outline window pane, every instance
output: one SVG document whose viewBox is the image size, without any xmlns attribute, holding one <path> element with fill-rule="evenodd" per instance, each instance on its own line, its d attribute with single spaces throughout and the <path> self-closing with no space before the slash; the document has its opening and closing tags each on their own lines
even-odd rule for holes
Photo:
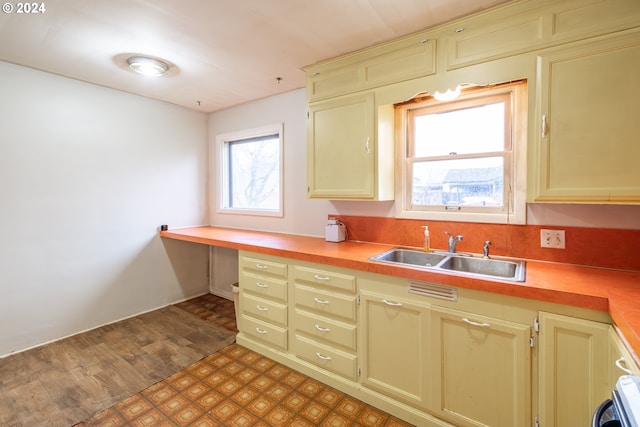
<svg viewBox="0 0 640 427">
<path fill-rule="evenodd" d="M 472 206 L 493 207 L 501 207 L 503 203 L 504 180 L 503 175 L 503 157 L 487 157 L 483 158 L 461 159 L 417 162 L 413 164 L 412 195 L 412 205 L 418 205 Z"/>
<path fill-rule="evenodd" d="M 230 208 L 245 209 L 252 209 L 279 210 L 280 186 L 280 165 L 279 138 L 277 134 L 272 136 L 228 142 L 229 188 L 228 204 Z"/>
<path fill-rule="evenodd" d="M 480 106 L 456 110 L 419 115 L 415 117 L 415 139 L 414 143 L 415 157 L 424 157 L 448 155 L 452 152 L 462 154 L 503 151 L 505 147 L 504 134 L 505 130 L 504 101 Z"/>
</svg>

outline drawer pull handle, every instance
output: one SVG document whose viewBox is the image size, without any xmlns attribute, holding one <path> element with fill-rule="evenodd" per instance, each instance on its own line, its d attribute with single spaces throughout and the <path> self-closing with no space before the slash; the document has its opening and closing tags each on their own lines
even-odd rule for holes
<svg viewBox="0 0 640 427">
<path fill-rule="evenodd" d="M 330 361 L 333 359 L 329 356 L 325 356 L 321 354 L 318 352 L 316 352 L 316 356 L 320 359 L 326 361 Z"/>
<path fill-rule="evenodd" d="M 262 334 L 268 334 L 268 331 L 258 327 L 255 328 L 257 333 Z"/>
<path fill-rule="evenodd" d="M 470 325 L 474 326 L 487 328 L 491 326 L 489 323 L 481 323 L 472 321 L 467 318 L 462 318 L 462 321 Z"/>
<path fill-rule="evenodd" d="M 387 305 L 392 306 L 400 307 L 404 304 L 398 302 L 388 301 L 390 300 L 383 299 L 382 302 Z"/>
<path fill-rule="evenodd" d="M 268 266 L 263 264 L 256 264 L 256 268 L 263 270 L 269 269 L 268 268 Z"/>
<path fill-rule="evenodd" d="M 268 311 L 268 308 L 263 306 L 258 305 L 256 306 L 257 310 L 262 311 Z"/>
<path fill-rule="evenodd" d="M 314 274 L 315 279 L 321 281 L 329 281 L 330 279 L 330 277 L 324 276 L 320 276 L 316 274 L 315 276 Z"/>
<path fill-rule="evenodd" d="M 260 288 L 268 288 L 268 284 L 265 284 L 260 282 L 256 282 L 256 286 Z"/>
<path fill-rule="evenodd" d="M 330 304 L 330 301 L 326 300 L 323 300 L 316 297 L 314 297 L 314 301 L 319 304 Z"/>
<path fill-rule="evenodd" d="M 630 369 L 626 368 L 626 366 L 622 366 L 622 364 L 625 364 L 626 365 L 626 361 L 624 357 L 621 357 L 615 361 L 615 363 L 616 367 L 617 367 L 629 375 L 633 375 L 633 373 Z"/>
<path fill-rule="evenodd" d="M 330 328 L 328 328 L 322 327 L 317 324 L 315 324 L 315 327 L 318 331 L 323 332 L 330 332 Z"/>
</svg>

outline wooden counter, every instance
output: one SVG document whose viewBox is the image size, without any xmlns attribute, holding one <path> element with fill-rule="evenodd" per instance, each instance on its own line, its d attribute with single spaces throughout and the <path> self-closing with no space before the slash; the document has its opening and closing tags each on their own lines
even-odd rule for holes
<svg viewBox="0 0 640 427">
<path fill-rule="evenodd" d="M 625 271 L 527 260 L 526 281 L 517 283 L 465 277 L 368 261 L 370 257 L 396 245 L 347 241 L 338 243 L 326 242 L 323 238 L 215 227 L 198 227 L 159 232 L 161 237 L 208 245 L 249 251 L 399 277 L 543 301 L 598 310 L 607 311 L 636 354 L 640 356 L 640 271 Z"/>
</svg>

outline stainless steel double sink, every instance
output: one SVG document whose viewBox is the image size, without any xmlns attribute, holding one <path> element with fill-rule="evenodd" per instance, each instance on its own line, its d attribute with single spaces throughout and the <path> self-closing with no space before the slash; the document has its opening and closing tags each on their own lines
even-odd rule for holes
<svg viewBox="0 0 640 427">
<path fill-rule="evenodd" d="M 468 254 L 444 252 L 427 252 L 414 249 L 398 247 L 391 249 L 369 258 L 370 261 L 388 263 L 397 265 L 422 268 L 427 270 L 480 278 L 489 278 L 519 282 L 525 281 L 525 261 L 516 259 L 474 257 Z"/>
</svg>

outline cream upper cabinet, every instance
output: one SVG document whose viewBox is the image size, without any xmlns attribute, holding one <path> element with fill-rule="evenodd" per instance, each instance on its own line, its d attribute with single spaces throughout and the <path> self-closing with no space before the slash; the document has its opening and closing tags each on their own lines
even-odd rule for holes
<svg viewBox="0 0 640 427">
<path fill-rule="evenodd" d="M 640 121 L 637 116 L 640 106 L 640 31 L 634 30 L 592 41 L 577 43 L 558 49 L 551 50 L 538 56 L 538 85 L 537 136 L 539 143 L 536 201 L 602 203 L 640 203 L 640 144 L 637 139 L 640 134 Z"/>
<path fill-rule="evenodd" d="M 609 397 L 612 389 L 609 379 L 609 329 L 610 325 L 603 323 L 555 314 L 540 312 L 540 424 L 546 427 L 583 426 L 590 425 L 593 412 L 600 403 Z"/>
<path fill-rule="evenodd" d="M 308 197 L 313 198 L 335 199 L 386 200 L 393 199 L 393 140 L 376 131 L 376 119 L 378 115 L 375 106 L 373 93 L 366 92 L 314 103 L 309 105 L 307 147 Z"/>
<path fill-rule="evenodd" d="M 307 99 L 311 102 L 338 96 L 434 74 L 436 70 L 436 40 L 432 35 L 425 33 L 419 33 L 411 36 L 343 56 L 305 68 L 307 87 Z"/>
<path fill-rule="evenodd" d="M 361 376 L 362 383 L 367 387 L 393 397 L 399 400 L 421 408 L 427 408 L 427 389 L 430 380 L 427 363 L 429 359 L 429 313 L 427 304 L 421 304 L 414 298 L 403 298 L 375 292 L 361 291 L 360 322 L 363 339 L 363 346 L 361 367 L 362 371 Z"/>
<path fill-rule="evenodd" d="M 429 358 L 431 378 L 431 409 L 435 414 L 459 426 L 528 426 L 533 424 L 531 412 L 531 372 L 532 362 L 530 341 L 532 326 L 447 308 L 431 306 L 431 353 Z"/>
</svg>

